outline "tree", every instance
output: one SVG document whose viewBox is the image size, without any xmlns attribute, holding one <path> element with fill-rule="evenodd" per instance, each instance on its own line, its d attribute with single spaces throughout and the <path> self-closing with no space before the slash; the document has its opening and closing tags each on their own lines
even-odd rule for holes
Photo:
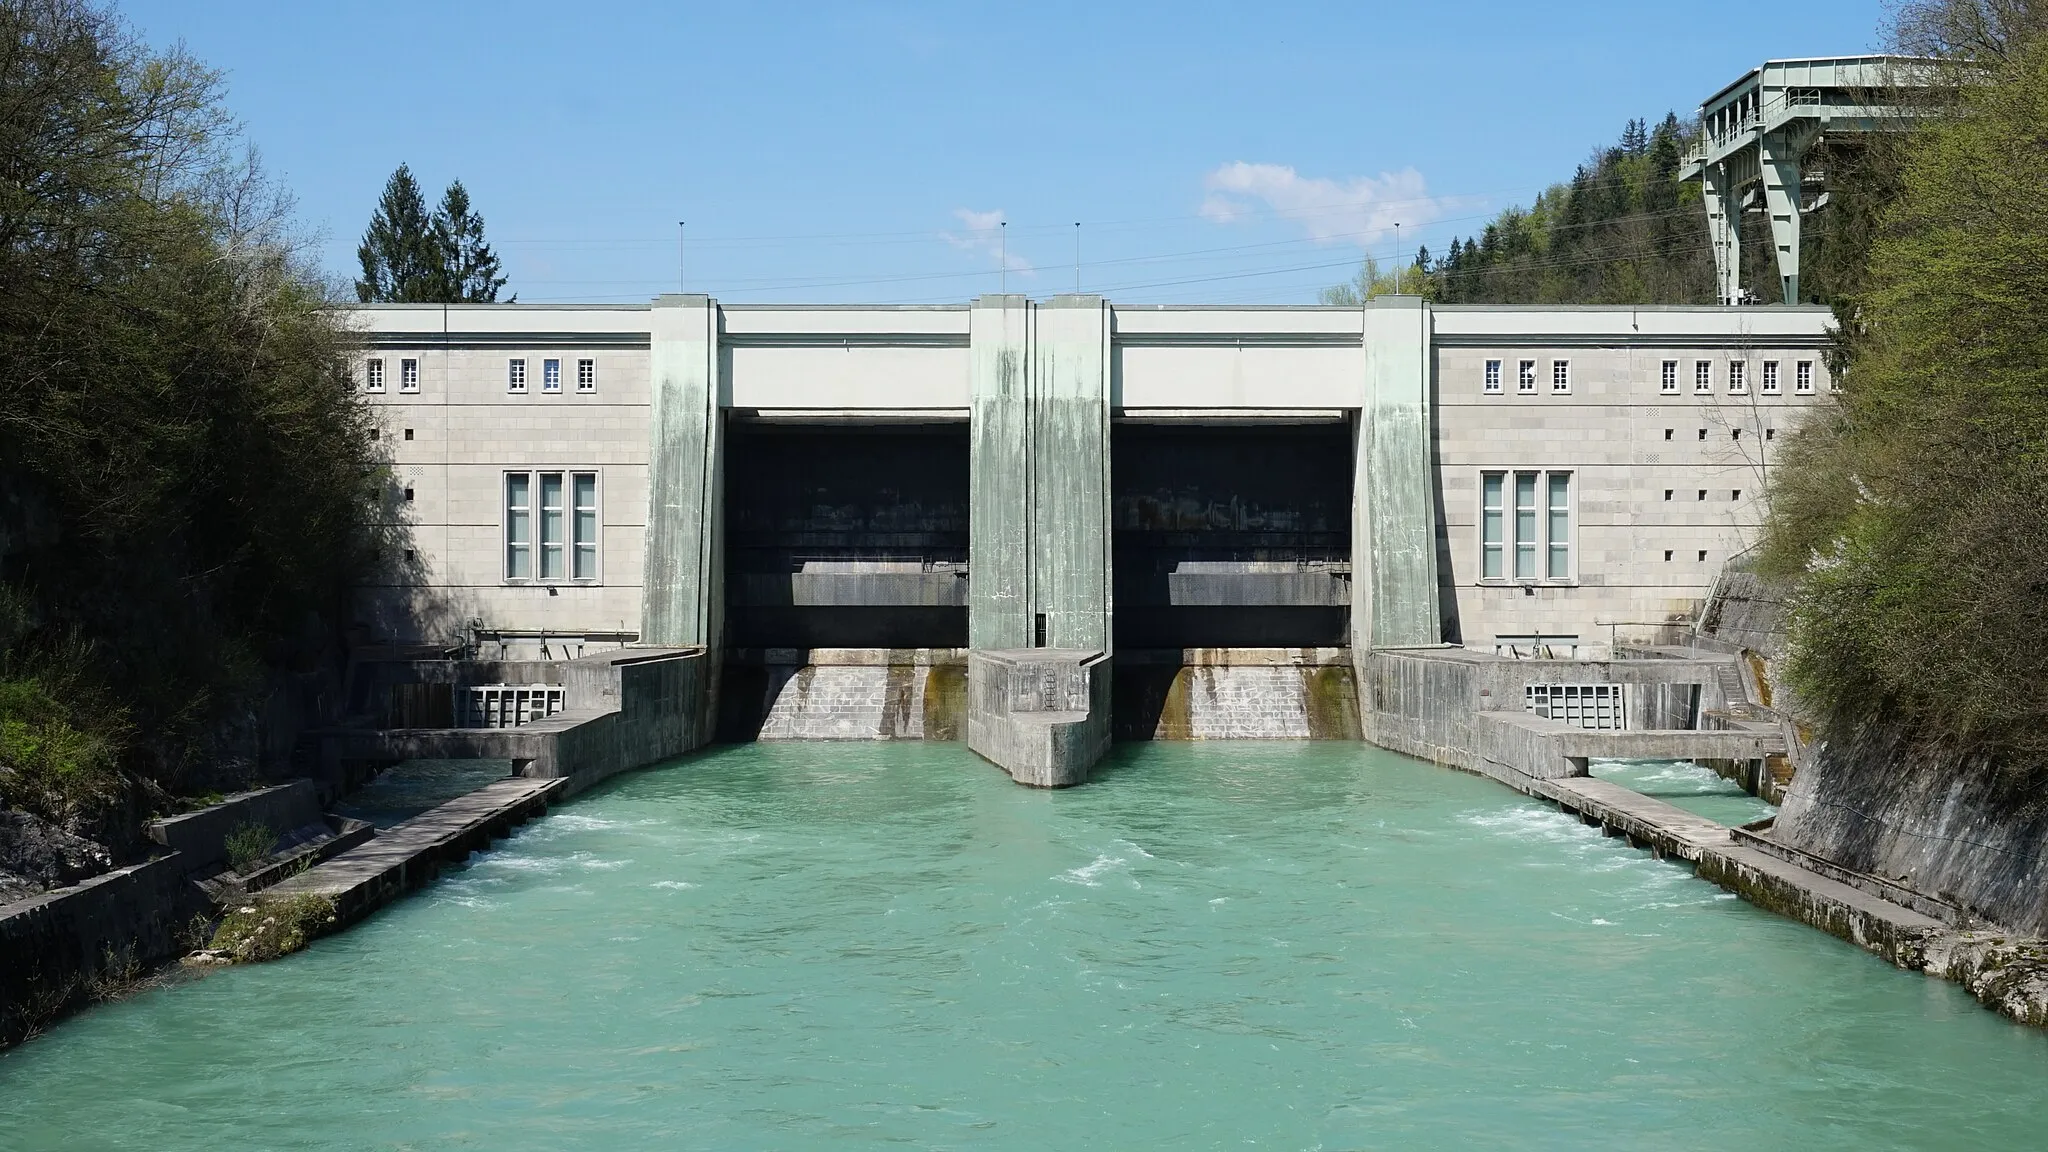
<svg viewBox="0 0 2048 1152">
<path fill-rule="evenodd" d="M 363 302 L 450 302 L 445 245 L 427 211 L 419 186 L 406 165 L 402 164 L 390 176 L 357 252 L 363 273 L 356 283 L 357 298 Z"/>
<path fill-rule="evenodd" d="M 1794 579 L 1791 676 L 1828 735 L 1844 735 L 1878 715 L 1895 717 L 1921 737 L 1961 750 L 1989 752 L 2008 768 L 2048 770 L 2048 683 L 2039 672 L 2048 642 L 2048 519 L 2048 330 L 2040 324 L 2039 301 L 2048 295 L 2048 37 L 2006 46 L 2003 63 L 1964 87 L 1952 114 L 1932 118 L 1898 154 L 1903 166 L 1893 199 L 1877 220 L 1836 406 L 1808 422 L 1787 446 L 1765 541 L 1766 570 Z"/>
<path fill-rule="evenodd" d="M 500 261 L 484 238 L 484 220 L 472 210 L 467 190 L 458 179 L 449 185 L 432 222 L 435 241 L 440 250 L 444 279 L 440 287 L 442 299 L 448 302 L 471 303 L 494 303 L 506 279 L 500 272 Z"/>
<path fill-rule="evenodd" d="M 484 238 L 484 219 L 473 210 L 467 190 L 458 179 L 447 188 L 438 209 L 429 216 L 419 187 L 408 167 L 402 163 L 389 179 L 358 251 L 363 275 L 355 282 L 358 299 L 363 302 L 431 303 L 494 303 L 506 281 L 498 258 Z"/>
<path fill-rule="evenodd" d="M 338 646 L 354 587 L 368 572 L 382 484 L 369 415 L 348 378 L 352 341 L 289 229 L 288 206 L 235 138 L 215 74 L 177 49 L 155 52 L 107 11 L 82 0 L 4 0 L 0 13 L 0 355 L 11 371 L 0 409 L 0 802 L 66 822 L 116 846 L 139 835 L 139 808 L 151 788 L 242 783 L 251 771 L 231 765 L 251 745 L 232 743 L 227 718 L 251 715 L 280 665 L 311 669 Z"/>
</svg>

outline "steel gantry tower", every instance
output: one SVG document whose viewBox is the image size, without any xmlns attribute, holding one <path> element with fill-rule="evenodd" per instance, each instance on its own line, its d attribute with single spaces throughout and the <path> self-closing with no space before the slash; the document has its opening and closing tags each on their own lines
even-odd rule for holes
<svg viewBox="0 0 2048 1152">
<path fill-rule="evenodd" d="M 1717 299 L 1724 304 L 1743 303 L 1740 251 L 1741 220 L 1745 210 L 1760 206 L 1768 219 L 1783 303 L 1799 303 L 1801 216 L 1821 206 L 1824 196 L 1808 204 L 1802 196 L 1802 160 L 1825 135 L 1893 130 L 1910 123 L 1914 115 L 1910 102 L 1899 99 L 1902 90 L 1928 87 L 1932 79 L 1929 61 L 1899 55 L 1770 60 L 1714 94 L 1700 107 L 1699 151 L 1680 172 L 1680 179 L 1700 179 L 1717 277 Z"/>
</svg>

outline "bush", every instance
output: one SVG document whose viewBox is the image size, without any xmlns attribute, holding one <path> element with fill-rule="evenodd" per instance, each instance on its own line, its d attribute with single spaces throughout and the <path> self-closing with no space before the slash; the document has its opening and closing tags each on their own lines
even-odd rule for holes
<svg viewBox="0 0 2048 1152">
<path fill-rule="evenodd" d="M 277 897 L 258 897 L 250 903 L 230 909 L 213 935 L 209 948 L 237 963 L 266 962 L 296 952 L 337 922 L 334 901 L 314 893 Z"/>
<path fill-rule="evenodd" d="M 253 865 L 268 857 L 276 847 L 279 838 L 264 824 L 249 821 L 234 828 L 225 838 L 224 844 L 230 868 L 238 874 L 244 873 Z"/>
</svg>

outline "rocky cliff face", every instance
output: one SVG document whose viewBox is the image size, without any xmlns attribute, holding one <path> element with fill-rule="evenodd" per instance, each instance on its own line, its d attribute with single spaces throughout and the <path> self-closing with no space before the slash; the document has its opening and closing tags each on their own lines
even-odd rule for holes
<svg viewBox="0 0 2048 1152">
<path fill-rule="evenodd" d="M 1917 740 L 1901 726 L 1880 721 L 1821 747 L 1795 778 L 1773 830 L 1773 838 L 1857 870 L 1890 878 L 2019 932 L 2036 936 L 2048 935 L 2048 787 L 2048 780 L 2019 778 L 1988 760 Z"/>
<path fill-rule="evenodd" d="M 67 886 L 103 872 L 112 867 L 112 856 L 106 848 L 29 814 L 14 810 L 0 810 L 0 906 L 24 899 L 51 888 Z"/>
</svg>

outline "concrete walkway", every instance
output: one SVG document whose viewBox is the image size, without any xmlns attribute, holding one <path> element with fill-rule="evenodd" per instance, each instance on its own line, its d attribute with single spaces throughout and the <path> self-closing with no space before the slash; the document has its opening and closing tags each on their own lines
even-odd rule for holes
<svg viewBox="0 0 2048 1152">
<path fill-rule="evenodd" d="M 535 779 L 512 777 L 491 783 L 382 832 L 366 843 L 265 891 L 265 900 L 305 894 L 325 896 L 336 903 L 336 930 L 360 919 L 382 905 L 435 879 L 442 863 L 457 863 L 527 820 L 544 813 L 551 798 L 569 786 L 568 779 Z"/>
</svg>

